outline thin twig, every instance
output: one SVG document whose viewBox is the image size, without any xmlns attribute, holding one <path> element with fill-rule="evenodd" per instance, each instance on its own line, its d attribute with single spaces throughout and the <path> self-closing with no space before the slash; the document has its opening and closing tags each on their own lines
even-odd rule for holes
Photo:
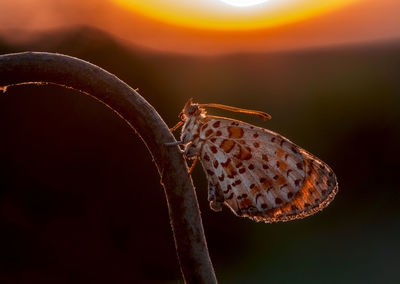
<svg viewBox="0 0 400 284">
<path fill-rule="evenodd" d="M 166 196 L 174 239 L 182 274 L 185 281 L 191 283 L 216 283 L 216 278 L 208 252 L 196 196 L 187 165 L 178 147 L 165 147 L 164 144 L 175 140 L 168 127 L 152 106 L 132 88 L 113 75 L 97 66 L 76 58 L 58 54 L 26 52 L 0 56 L 0 90 L 5 91 L 8 86 L 31 83 L 49 83 L 75 89 L 91 96 L 102 102 L 114 111 L 121 117 L 137 132 L 148 148 L 156 164 Z"/>
</svg>

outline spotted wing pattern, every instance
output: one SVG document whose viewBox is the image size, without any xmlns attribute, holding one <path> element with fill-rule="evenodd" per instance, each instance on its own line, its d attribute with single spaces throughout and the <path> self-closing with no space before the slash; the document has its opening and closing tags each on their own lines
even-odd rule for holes
<svg viewBox="0 0 400 284">
<path fill-rule="evenodd" d="M 209 185 L 209 199 L 211 208 L 217 211 L 221 210 L 223 202 L 238 216 L 248 217 L 258 221 L 270 222 L 285 221 L 305 217 L 314 213 L 327 206 L 337 192 L 337 185 L 336 178 L 333 172 L 325 163 L 277 133 L 239 121 L 219 117 L 207 116 L 200 120 L 198 131 L 198 140 L 201 145 L 199 157 L 207 176 Z"/>
</svg>

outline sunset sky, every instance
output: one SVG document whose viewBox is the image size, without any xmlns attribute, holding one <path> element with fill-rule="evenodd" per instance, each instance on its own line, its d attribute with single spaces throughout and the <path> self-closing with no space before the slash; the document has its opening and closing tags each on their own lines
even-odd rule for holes
<svg viewBox="0 0 400 284">
<path fill-rule="evenodd" d="M 38 32 L 49 31 L 59 28 L 64 29 L 79 26 L 89 26 L 103 30 L 130 44 L 148 48 L 158 51 L 191 54 L 218 54 L 222 53 L 275 51 L 373 41 L 400 38 L 400 0 L 328 0 L 324 1 L 304 0 L 229 0 L 165 0 L 90 0 L 86 1 L 70 0 L 2 0 L 0 6 L 0 36 L 9 40 L 26 40 Z"/>
<path fill-rule="evenodd" d="M 276 224 L 266 224 L 235 216 L 228 207 L 217 213 L 210 208 L 207 174 L 198 163 L 191 173 L 211 260 L 219 281 L 229 283 L 399 283 L 400 225 L 400 189 L 396 179 L 400 149 L 400 0 L 0 0 L 0 72 L 9 66 L 29 66 L 19 77 L 40 81 L 58 82 L 73 88 L 52 84 L 24 84 L 0 88 L 0 213 L 0 283 L 183 283 L 169 218 L 170 211 L 153 158 L 134 129 L 137 114 L 124 112 L 120 115 L 112 109 L 130 109 L 108 85 L 119 79 L 139 93 L 157 112 L 168 127 L 176 125 L 183 107 L 190 97 L 198 104 L 219 104 L 266 112 L 273 117 L 265 122 L 257 116 L 208 107 L 208 114 L 246 122 L 278 133 L 328 164 L 339 179 L 339 191 L 334 201 L 324 211 L 304 219 Z M 77 90 L 87 74 L 70 74 L 57 69 L 57 61 L 34 65 L 31 55 L 1 56 L 26 51 L 50 52 L 74 57 L 97 66 L 116 76 L 104 82 L 93 80 L 83 84 L 89 94 Z M 94 98 L 90 84 L 98 84 L 107 94 L 104 104 Z M 6 72 L 0 82 L 14 81 L 12 72 Z M 255 169 L 254 173 L 262 179 L 271 173 Z M 271 149 L 264 149 L 275 164 L 272 142 Z M 240 177 L 247 183 L 250 171 Z M 174 174 L 166 167 L 161 175 Z M 178 140 L 181 128 L 173 133 Z M 123 116 L 131 119 L 131 125 L 124 121 Z M 255 147 L 249 138 L 248 147 Z"/>
</svg>

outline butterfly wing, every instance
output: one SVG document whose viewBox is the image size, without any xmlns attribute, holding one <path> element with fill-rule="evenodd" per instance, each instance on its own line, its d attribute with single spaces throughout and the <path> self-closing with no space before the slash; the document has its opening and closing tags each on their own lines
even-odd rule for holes
<svg viewBox="0 0 400 284">
<path fill-rule="evenodd" d="M 238 216 L 248 217 L 259 221 L 270 222 L 285 221 L 305 217 L 314 213 L 327 206 L 337 192 L 337 182 L 334 173 L 325 163 L 277 133 L 242 122 L 219 117 L 207 116 L 200 128 L 199 137 L 203 142 L 199 156 L 208 179 L 209 185 L 209 197 L 211 208 L 219 211 L 223 202 Z"/>
</svg>

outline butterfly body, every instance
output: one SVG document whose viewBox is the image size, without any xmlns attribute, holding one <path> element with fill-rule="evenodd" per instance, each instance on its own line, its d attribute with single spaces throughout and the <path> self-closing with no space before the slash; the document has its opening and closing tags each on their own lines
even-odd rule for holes
<svg viewBox="0 0 400 284">
<path fill-rule="evenodd" d="M 208 198 L 212 209 L 219 212 L 222 208 L 222 204 L 226 204 L 236 215 L 250 218 L 257 221 L 271 222 L 284 221 L 305 217 L 314 213 L 327 206 L 337 192 L 337 182 L 334 173 L 325 163 L 282 136 L 269 130 L 232 119 L 207 115 L 204 108 L 189 101 L 183 109 L 183 116 L 184 124 L 182 129 L 181 140 L 185 147 L 184 151 L 187 158 L 196 158 L 200 159 L 208 180 Z"/>
</svg>

